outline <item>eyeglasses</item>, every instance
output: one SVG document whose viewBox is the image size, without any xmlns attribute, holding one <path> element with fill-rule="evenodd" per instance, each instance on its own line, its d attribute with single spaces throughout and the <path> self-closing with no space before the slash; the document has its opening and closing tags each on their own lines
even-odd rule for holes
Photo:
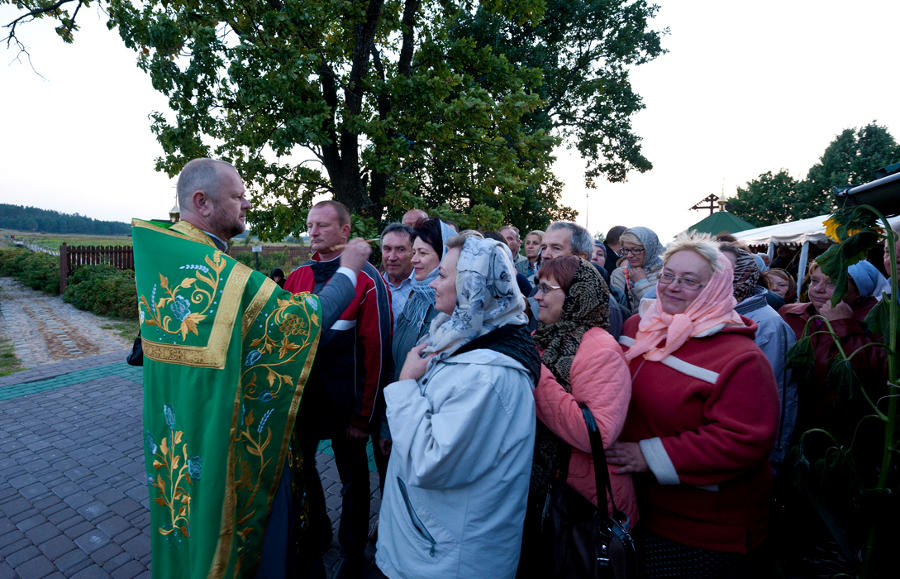
<svg viewBox="0 0 900 579">
<path fill-rule="evenodd" d="M 698 280 L 688 277 L 680 277 L 664 270 L 661 274 L 658 281 L 659 285 L 670 285 L 674 284 L 677 285 L 680 283 L 687 289 L 695 290 L 703 287 L 705 285 Z"/>
<path fill-rule="evenodd" d="M 562 288 L 559 286 L 553 286 L 542 282 L 537 286 L 539 291 L 543 294 L 547 295 L 546 294 L 553 290 L 557 290 Z"/>
<path fill-rule="evenodd" d="M 641 254 L 645 252 L 645 248 L 641 247 L 643 248 L 623 248 L 622 251 L 623 255 L 634 255 Z"/>
</svg>

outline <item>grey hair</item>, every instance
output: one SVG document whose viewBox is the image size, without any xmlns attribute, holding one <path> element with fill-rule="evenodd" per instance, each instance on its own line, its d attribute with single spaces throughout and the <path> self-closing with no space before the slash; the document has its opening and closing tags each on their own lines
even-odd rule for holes
<svg viewBox="0 0 900 579">
<path fill-rule="evenodd" d="M 208 158 L 199 158 L 189 161 L 183 168 L 178 178 L 176 188 L 179 206 L 180 210 L 183 212 L 192 208 L 190 200 L 194 192 L 201 191 L 214 198 L 218 196 L 220 188 L 220 170 L 225 167 L 235 169 L 232 165 L 224 161 Z"/>
<path fill-rule="evenodd" d="M 529 235 L 535 235 L 542 239 L 544 235 L 544 231 L 540 230 L 531 230 L 533 231 L 529 231 L 526 235 L 526 237 Z"/>
<path fill-rule="evenodd" d="M 574 223 L 561 221 L 550 223 L 547 231 L 559 229 L 567 229 L 570 233 L 570 246 L 573 254 L 585 256 L 590 256 L 593 250 L 593 239 L 589 232 L 584 228 Z"/>
<path fill-rule="evenodd" d="M 517 240 L 521 239 L 520 238 L 520 233 L 518 228 L 513 225 L 507 224 L 508 225 L 503 225 L 500 229 L 501 234 L 504 229 L 508 229 L 514 232 Z"/>
<path fill-rule="evenodd" d="M 689 250 L 695 252 L 706 260 L 710 266 L 712 272 L 718 271 L 718 257 L 720 253 L 719 244 L 715 239 L 708 234 L 691 231 L 686 233 L 682 233 L 677 236 L 674 241 L 669 244 L 663 256 L 663 262 L 666 263 L 672 255 L 680 251 Z"/>
<path fill-rule="evenodd" d="M 410 239 L 414 231 L 410 227 L 399 222 L 392 222 L 385 227 L 381 234 L 380 238 L 383 240 L 385 236 L 390 233 L 402 233 L 407 235 Z"/>
</svg>

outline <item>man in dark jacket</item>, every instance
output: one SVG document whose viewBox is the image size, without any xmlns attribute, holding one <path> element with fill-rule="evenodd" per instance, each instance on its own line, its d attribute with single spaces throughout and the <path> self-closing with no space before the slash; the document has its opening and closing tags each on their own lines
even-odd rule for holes
<svg viewBox="0 0 900 579">
<path fill-rule="evenodd" d="M 610 276 L 616 268 L 618 260 L 621 256 L 620 252 L 621 248 L 620 236 L 627 228 L 624 226 L 619 225 L 613 227 L 607 232 L 604 245 L 606 256 L 605 268 Z"/>
<path fill-rule="evenodd" d="M 389 294 L 386 284 L 375 267 L 367 262 L 357 277 L 356 297 L 335 323 L 324 330 L 301 404 L 297 424 L 299 429 L 298 436 L 306 457 L 314 456 L 319 440 L 330 439 L 342 485 L 342 507 L 339 538 L 344 558 L 343 576 L 360 576 L 364 563 L 364 552 L 368 536 L 370 490 L 366 441 L 377 422 L 376 401 L 391 375 L 391 314 Z M 310 244 L 314 252 L 311 260 L 291 273 L 284 287 L 292 292 L 317 291 L 338 271 L 341 255 L 350 233 L 350 214 L 343 204 L 331 200 L 318 203 L 309 212 L 307 222 Z M 303 471 L 308 479 L 310 515 L 314 533 L 323 539 L 323 548 L 330 542 L 330 522 L 327 516 L 323 492 L 314 461 L 308 459 Z"/>
</svg>

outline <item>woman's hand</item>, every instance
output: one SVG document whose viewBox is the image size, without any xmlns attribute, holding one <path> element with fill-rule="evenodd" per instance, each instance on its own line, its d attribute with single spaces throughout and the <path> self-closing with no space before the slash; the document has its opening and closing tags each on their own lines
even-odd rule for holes
<svg viewBox="0 0 900 579">
<path fill-rule="evenodd" d="M 853 317 L 853 310 L 846 302 L 840 301 L 836 306 L 832 307 L 830 298 L 828 299 L 818 308 L 818 313 L 831 322 L 843 319 L 848 319 Z"/>
<path fill-rule="evenodd" d="M 638 472 L 647 472 L 649 468 L 638 443 L 632 442 L 615 442 L 606 449 L 606 457 L 609 464 L 615 466 L 614 472 L 620 474 Z"/>
<path fill-rule="evenodd" d="M 421 344 L 411 349 L 409 352 L 399 375 L 399 380 L 404 380 L 408 379 L 417 380 L 423 376 L 431 359 L 435 354 L 433 353 L 423 358 L 421 355 L 426 344 Z"/>
<path fill-rule="evenodd" d="M 643 267 L 633 267 L 629 265 L 628 269 L 629 277 L 634 281 L 639 281 L 647 278 L 646 272 L 645 272 Z"/>
</svg>

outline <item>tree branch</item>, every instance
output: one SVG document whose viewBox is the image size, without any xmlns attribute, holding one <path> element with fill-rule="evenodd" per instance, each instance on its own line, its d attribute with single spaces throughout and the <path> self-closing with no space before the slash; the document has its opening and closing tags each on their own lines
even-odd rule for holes
<svg viewBox="0 0 900 579">
<path fill-rule="evenodd" d="M 10 29 L 8 35 L 4 38 L 0 40 L 0 42 L 6 42 L 7 48 L 9 48 L 11 43 L 15 41 L 20 50 L 27 53 L 24 46 L 18 39 L 16 35 L 16 27 L 21 23 L 30 22 L 43 15 L 55 11 L 66 4 L 77 1 L 78 3 L 75 13 L 76 14 L 84 0 L 60 0 L 48 6 L 30 9 L 2 27 Z M 70 21 L 69 30 L 71 30 L 71 25 L 74 24 L 74 14 Z"/>
<path fill-rule="evenodd" d="M 398 72 L 403 76 L 409 78 L 411 75 L 411 65 L 414 48 L 415 38 L 415 16 L 421 4 L 421 0 L 407 0 L 404 7 L 404 11 L 401 22 L 402 40 L 400 55 L 398 62 Z"/>
</svg>

